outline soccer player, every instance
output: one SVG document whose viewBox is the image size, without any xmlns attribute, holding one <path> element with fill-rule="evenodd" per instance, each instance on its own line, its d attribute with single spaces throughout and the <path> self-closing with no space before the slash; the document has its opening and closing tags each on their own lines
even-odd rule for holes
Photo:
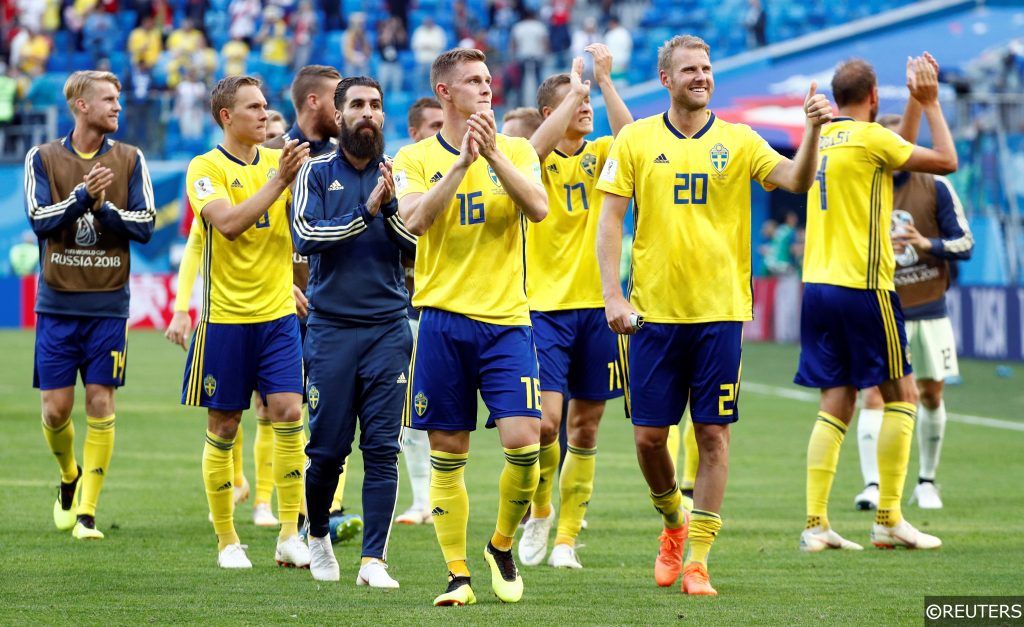
<svg viewBox="0 0 1024 627">
<path fill-rule="evenodd" d="M 415 254 L 415 240 L 398 218 L 390 165 L 383 153 L 383 92 L 374 79 L 361 76 L 341 79 L 334 96 L 340 132 L 338 151 L 311 160 L 301 169 L 295 184 L 292 229 L 297 251 L 310 258 L 309 319 L 304 348 L 310 416 L 306 488 L 312 575 L 316 580 L 338 581 L 340 571 L 328 536 L 330 507 L 341 467 L 350 452 L 358 420 L 364 469 L 362 500 L 365 522 L 361 564 L 356 583 L 381 588 L 399 588 L 399 584 L 387 573 L 387 543 L 397 498 L 399 443 L 412 338 L 406 315 L 408 298 L 401 261 L 402 253 Z"/>
<path fill-rule="evenodd" d="M 501 600 L 514 603 L 522 597 L 523 584 L 512 554 L 513 536 L 537 485 L 541 410 L 536 355 L 524 285 L 522 219 L 537 223 L 547 215 L 547 202 L 536 154 L 527 140 L 498 134 L 491 106 L 491 78 L 482 51 L 458 48 L 439 55 L 432 64 L 430 79 L 444 116 L 443 127 L 434 137 L 400 149 L 395 159 L 394 178 L 400 213 L 409 231 L 419 236 L 416 254 L 414 305 L 422 310 L 408 391 L 411 428 L 429 431 L 432 468 L 430 490 L 435 529 L 449 572 L 448 589 L 434 600 L 435 605 L 467 605 L 475 602 L 466 559 L 468 499 L 464 478 L 471 433 L 476 427 L 477 389 L 488 408 L 487 428 L 497 427 L 506 461 L 498 486 L 498 521 L 483 555 L 491 570 L 492 589 Z"/>
<path fill-rule="evenodd" d="M 304 567 L 309 565 L 309 550 L 299 537 L 297 526 L 303 478 L 302 371 L 301 350 L 291 274 L 291 245 L 286 204 L 291 194 L 287 189 L 308 154 L 309 145 L 291 139 L 281 151 L 261 147 L 266 131 L 266 102 L 260 90 L 260 80 L 246 76 L 233 76 L 222 79 L 211 92 L 211 114 L 224 131 L 224 143 L 191 161 L 185 178 L 190 204 L 204 231 L 203 271 L 204 285 L 203 316 L 193 336 L 184 374 L 182 404 L 208 408 L 208 427 L 202 465 L 207 497 L 218 542 L 218 565 L 224 568 L 252 568 L 233 525 L 233 478 L 231 453 L 242 411 L 247 409 L 254 389 L 265 398 L 274 431 L 273 466 L 281 528 L 274 559 L 280 564 Z"/>
<path fill-rule="evenodd" d="M 935 483 L 935 477 L 942 446 L 946 419 L 943 391 L 945 378 L 959 375 L 955 338 L 946 307 L 945 293 L 949 285 L 949 260 L 968 260 L 975 243 L 959 199 L 949 180 L 940 176 L 900 171 L 894 174 L 892 238 L 896 247 L 896 266 L 894 282 L 906 320 L 906 333 L 915 364 L 915 376 L 919 397 L 917 427 L 919 455 L 919 478 L 911 499 L 924 509 L 942 509 L 942 501 Z M 858 509 L 876 509 L 878 499 L 878 474 L 877 443 L 885 402 L 876 386 L 862 392 L 863 405 L 858 417 L 858 445 L 866 489 L 854 500 Z M 898 133 L 902 120 L 897 114 L 878 118 L 878 123 Z M 911 116 L 915 123 L 919 116 Z"/>
<path fill-rule="evenodd" d="M 28 219 L 38 239 L 41 263 L 35 310 L 37 315 L 33 387 L 40 389 L 43 435 L 60 468 L 61 480 L 53 512 L 55 526 L 79 539 L 103 539 L 95 521 L 97 502 L 110 465 L 115 433 L 115 390 L 125 383 L 129 291 L 130 241 L 148 243 L 154 230 L 155 212 L 152 186 L 143 153 L 136 147 L 107 138 L 118 129 L 120 81 L 108 71 L 75 71 L 64 84 L 64 95 L 76 123 L 70 135 L 30 149 L 26 156 L 24 184 Z M 85 388 L 87 430 L 84 446 L 83 468 L 75 461 L 75 429 L 71 419 L 76 381 L 79 371 Z"/>
<path fill-rule="evenodd" d="M 909 82 L 912 97 L 920 104 L 931 128 L 934 150 L 916 146 L 874 122 L 878 108 L 878 91 L 874 69 L 866 62 L 855 59 L 842 63 L 833 74 L 832 89 L 840 114 L 822 131 L 820 163 L 814 186 L 808 194 L 806 238 L 803 272 L 805 285 L 801 318 L 801 353 L 795 383 L 820 389 L 820 405 L 807 450 L 807 520 L 799 548 L 812 552 L 827 549 L 861 549 L 859 544 L 843 539 L 830 526 L 827 514 L 828 499 L 843 439 L 855 409 L 857 390 L 878 385 L 884 400 L 884 413 L 878 438 L 879 504 L 870 538 L 877 547 L 939 548 L 939 538 L 919 532 L 902 517 L 900 504 L 914 426 L 918 396 L 907 355 L 903 316 L 893 281 L 895 262 L 889 231 L 893 209 L 892 171 L 948 173 L 957 169 L 956 151 L 938 101 L 937 72 L 929 56 L 911 60 L 914 79 Z"/>
<path fill-rule="evenodd" d="M 429 485 L 430 475 L 430 450 L 428 437 L 425 432 L 409 428 L 402 431 L 402 450 L 413 494 L 413 501 L 409 508 L 394 519 L 396 523 L 413 525 L 417 524 L 432 523 L 433 519 L 430 509 Z M 435 135 L 443 126 L 443 116 L 440 103 L 434 98 L 423 97 L 415 101 L 408 112 L 408 134 L 414 143 Z M 406 286 L 411 296 L 414 292 L 413 276 L 415 253 L 404 255 L 403 260 L 406 276 Z M 419 313 L 411 304 L 408 308 L 409 323 L 415 339 L 419 323 Z"/>
<path fill-rule="evenodd" d="M 283 148 L 286 142 L 293 139 L 309 144 L 311 158 L 336 152 L 339 130 L 334 103 L 334 94 L 341 77 L 335 68 L 323 65 L 308 65 L 301 68 L 293 80 L 291 87 L 291 98 L 296 113 L 295 124 L 281 136 L 265 144 L 271 148 Z M 337 482 L 337 489 L 331 505 L 330 524 L 333 539 L 343 542 L 359 534 L 364 524 L 358 515 L 345 514 L 343 503 L 345 484 L 345 475 L 343 471 Z M 308 301 L 305 294 L 308 286 L 309 268 L 308 260 L 301 253 L 293 251 L 293 280 L 301 337 L 305 338 Z M 256 409 L 259 425 L 269 425 L 265 408 L 257 399 Z M 257 493 L 257 502 L 264 494 Z"/>
<path fill-rule="evenodd" d="M 526 523 L 518 551 L 522 564 L 539 565 L 547 554 L 548 536 L 554 517 L 551 499 L 560 459 L 559 436 L 564 397 L 570 397 L 567 420 L 567 451 L 559 479 L 560 505 L 556 538 L 548 564 L 561 568 L 583 568 L 574 549 L 593 491 L 596 463 L 597 431 L 607 400 L 623 396 L 616 335 L 610 331 L 604 318 L 599 270 L 594 252 L 603 193 L 596 189 L 597 178 L 603 167 L 615 133 L 634 120 L 611 82 L 612 55 L 606 46 L 597 43 L 584 49 L 594 57 L 594 73 L 606 105 L 613 135 L 585 140 L 594 129 L 588 82 L 582 82 L 583 58 L 575 58 L 571 72 L 553 75 L 542 82 L 537 95 L 538 108 L 545 121 L 530 139 L 542 164 L 542 173 L 549 200 L 549 214 L 544 222 L 527 228 L 527 289 L 540 366 L 542 413 L 539 484 L 532 501 L 531 519 Z"/>
<path fill-rule="evenodd" d="M 715 87 L 708 45 L 696 36 L 675 36 L 658 50 L 659 80 L 668 91 L 672 102 L 665 113 L 640 120 L 624 128 L 615 140 L 597 187 L 606 193 L 599 229 L 598 252 L 608 324 L 622 337 L 627 408 L 633 421 L 638 461 L 664 523 L 654 575 L 658 586 L 671 586 L 683 571 L 682 591 L 689 594 L 715 595 L 707 574 L 707 555 L 722 525 L 720 514 L 728 471 L 729 425 L 738 420 L 742 323 L 752 318 L 751 273 L 750 180 L 796 192 L 807 191 L 813 180 L 820 126 L 831 117 L 831 108 L 813 82 L 804 104 L 807 128 L 793 161 L 782 157 L 749 127 L 722 121 L 708 107 Z M 688 400 L 699 454 L 692 515 L 686 516 L 666 442 L 669 425 L 680 422 Z M 633 197 L 636 227 L 629 300 L 620 292 L 619 275 L 623 216 Z M 683 549 L 689 517 L 689 548 L 683 565 Z M 635 316 L 642 315 L 647 323 L 638 331 Z"/>
<path fill-rule="evenodd" d="M 543 118 L 538 110 L 533 107 L 520 107 L 508 111 L 503 115 L 501 133 L 511 137 L 520 137 L 530 139 L 543 122 Z"/>
</svg>

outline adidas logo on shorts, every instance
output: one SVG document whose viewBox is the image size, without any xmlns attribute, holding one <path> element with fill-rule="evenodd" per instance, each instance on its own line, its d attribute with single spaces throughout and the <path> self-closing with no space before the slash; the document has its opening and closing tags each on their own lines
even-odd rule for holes
<svg viewBox="0 0 1024 627">
<path fill-rule="evenodd" d="M 655 158 L 653 163 L 658 164 L 667 164 L 670 162 L 669 161 L 664 154 L 665 153 L 661 153 Z"/>
<path fill-rule="evenodd" d="M 400 373 L 397 379 L 396 383 L 399 384 L 405 384 L 407 383 L 407 379 L 404 372 Z"/>
<path fill-rule="evenodd" d="M 330 185 L 328 188 L 328 191 L 341 191 L 345 188 L 335 179 Z"/>
</svg>

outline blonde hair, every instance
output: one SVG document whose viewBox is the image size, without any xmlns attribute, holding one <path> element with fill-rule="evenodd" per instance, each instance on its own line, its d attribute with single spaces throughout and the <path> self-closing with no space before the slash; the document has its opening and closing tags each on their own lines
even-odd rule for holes
<svg viewBox="0 0 1024 627">
<path fill-rule="evenodd" d="M 266 123 L 269 125 L 274 122 L 281 122 L 286 127 L 288 126 L 287 122 L 282 113 L 278 111 L 274 110 L 267 110 L 267 114 L 268 118 Z"/>
<path fill-rule="evenodd" d="M 504 115 L 502 120 L 503 124 L 513 121 L 521 121 L 525 126 L 531 136 L 543 122 L 543 118 L 538 110 L 532 107 L 520 107 L 507 111 Z"/>
<path fill-rule="evenodd" d="M 456 48 L 445 52 L 440 55 L 433 61 L 430 73 L 430 81 L 432 89 L 436 90 L 437 85 L 448 80 L 451 73 L 461 64 L 478 61 L 481 62 L 486 62 L 486 55 L 481 51 L 476 49 L 466 48 Z"/>
<path fill-rule="evenodd" d="M 223 128 L 223 123 L 219 114 L 222 109 L 232 109 L 234 105 L 238 89 L 244 86 L 254 86 L 258 88 L 262 87 L 262 81 L 252 76 L 239 75 L 237 76 L 229 76 L 222 79 L 216 84 L 211 94 L 211 113 L 218 126 Z"/>
<path fill-rule="evenodd" d="M 691 35 L 677 35 L 664 43 L 658 50 L 658 69 L 667 73 L 671 71 L 671 62 L 674 51 L 679 47 L 703 50 L 710 59 L 710 48 L 706 42 L 699 37 Z"/>
<path fill-rule="evenodd" d="M 86 70 L 82 71 L 77 71 L 71 74 L 65 83 L 64 88 L 64 94 L 70 110 L 75 113 L 75 101 L 88 95 L 91 91 L 94 83 L 103 81 L 111 83 L 120 93 L 121 89 L 121 84 L 118 78 L 111 72 L 92 70 Z"/>
</svg>

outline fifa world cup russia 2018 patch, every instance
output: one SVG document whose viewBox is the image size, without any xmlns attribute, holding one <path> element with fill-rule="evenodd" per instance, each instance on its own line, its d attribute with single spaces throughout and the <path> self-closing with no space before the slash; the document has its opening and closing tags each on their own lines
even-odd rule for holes
<svg viewBox="0 0 1024 627">
<path fill-rule="evenodd" d="M 729 150 L 721 143 L 716 143 L 710 151 L 710 158 L 712 166 L 718 174 L 722 175 L 728 164 L 729 156 Z"/>
<path fill-rule="evenodd" d="M 278 171 L 277 169 L 272 167 L 272 168 L 268 169 L 267 174 L 267 180 L 269 180 L 273 178 L 277 175 Z"/>
</svg>

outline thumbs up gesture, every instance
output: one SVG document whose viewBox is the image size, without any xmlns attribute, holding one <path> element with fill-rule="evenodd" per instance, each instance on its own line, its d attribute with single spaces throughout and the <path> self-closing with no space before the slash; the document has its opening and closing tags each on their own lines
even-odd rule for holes
<svg viewBox="0 0 1024 627">
<path fill-rule="evenodd" d="M 820 126 L 830 121 L 833 116 L 833 111 L 831 105 L 824 95 L 816 93 L 817 87 L 817 83 L 812 81 L 804 103 L 804 110 L 809 125 L 814 126 Z"/>
</svg>

